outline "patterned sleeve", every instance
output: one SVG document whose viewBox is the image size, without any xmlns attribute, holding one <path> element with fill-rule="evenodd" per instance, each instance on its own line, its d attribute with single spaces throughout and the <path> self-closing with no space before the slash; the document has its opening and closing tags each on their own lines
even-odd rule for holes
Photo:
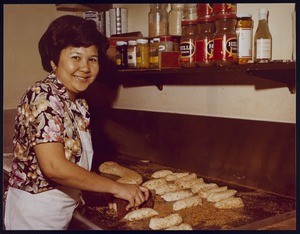
<svg viewBox="0 0 300 234">
<path fill-rule="evenodd" d="M 22 109 L 23 117 L 25 121 L 25 126 L 28 125 L 28 137 L 32 146 L 40 143 L 51 142 L 64 142 L 64 127 L 63 122 L 64 112 L 63 103 L 60 99 L 58 95 L 53 95 L 50 88 L 43 84 L 39 86 L 35 86 L 28 91 L 23 100 Z"/>
</svg>

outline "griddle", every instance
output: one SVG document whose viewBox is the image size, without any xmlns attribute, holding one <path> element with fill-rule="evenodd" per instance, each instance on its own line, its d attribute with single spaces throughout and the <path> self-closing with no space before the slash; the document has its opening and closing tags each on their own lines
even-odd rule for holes
<svg viewBox="0 0 300 234">
<path fill-rule="evenodd" d="M 203 178 L 206 183 L 215 183 L 219 186 L 227 186 L 228 188 L 237 190 L 236 197 L 242 198 L 245 207 L 236 209 L 228 209 L 224 210 L 213 207 L 213 204 L 203 199 L 203 205 L 177 211 L 182 217 L 184 222 L 191 224 L 194 230 L 255 230 L 296 216 L 296 203 L 295 199 L 255 188 L 251 188 L 243 185 L 239 185 L 201 175 L 196 176 Z M 105 199 L 103 199 L 103 194 L 91 192 L 83 192 L 83 196 L 86 203 L 85 205 L 77 208 L 74 217 L 85 225 L 90 229 L 117 230 L 150 230 L 149 226 L 149 220 L 130 222 L 126 222 L 118 218 L 112 211 L 107 208 Z M 151 174 L 157 170 L 168 169 L 174 172 L 185 172 L 181 170 L 161 165 L 145 160 L 136 159 L 128 156 L 119 155 L 116 162 L 121 165 L 129 168 L 142 175 L 144 181 L 151 179 Z M 173 212 L 172 209 L 172 202 L 166 202 L 157 195 L 152 193 L 155 200 L 154 208 L 158 211 L 161 218 Z"/>
</svg>

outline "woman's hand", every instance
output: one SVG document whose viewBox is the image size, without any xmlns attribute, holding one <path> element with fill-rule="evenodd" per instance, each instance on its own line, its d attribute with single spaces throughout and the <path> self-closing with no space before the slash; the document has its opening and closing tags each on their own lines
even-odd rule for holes
<svg viewBox="0 0 300 234">
<path fill-rule="evenodd" d="M 123 199 L 128 201 L 129 202 L 127 206 L 126 205 L 126 210 L 128 210 L 133 207 L 137 207 L 147 200 L 148 200 L 149 196 L 149 190 L 145 187 L 136 185 L 128 184 L 123 184 L 119 183 L 119 187 L 120 186 L 117 193 L 113 194 L 115 197 Z"/>
</svg>

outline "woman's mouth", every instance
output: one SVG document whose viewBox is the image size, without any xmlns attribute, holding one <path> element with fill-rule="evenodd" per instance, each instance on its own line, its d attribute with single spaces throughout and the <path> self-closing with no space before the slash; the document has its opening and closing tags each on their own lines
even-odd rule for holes
<svg viewBox="0 0 300 234">
<path fill-rule="evenodd" d="M 75 76 L 73 77 L 79 81 L 84 81 L 88 80 L 89 77 L 85 77 L 73 75 Z"/>
</svg>

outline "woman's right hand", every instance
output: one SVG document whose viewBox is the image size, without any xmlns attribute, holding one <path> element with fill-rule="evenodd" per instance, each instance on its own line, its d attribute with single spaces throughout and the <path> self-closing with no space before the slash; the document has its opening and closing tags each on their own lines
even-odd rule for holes
<svg viewBox="0 0 300 234">
<path fill-rule="evenodd" d="M 128 210 L 133 207 L 137 207 L 147 200 L 148 200 L 149 196 L 149 192 L 148 188 L 141 186 L 129 184 L 127 184 L 117 183 L 119 184 L 119 188 L 117 193 L 113 194 L 116 198 L 120 198 L 128 201 L 129 202 L 127 206 L 126 205 L 126 210 Z"/>
</svg>

